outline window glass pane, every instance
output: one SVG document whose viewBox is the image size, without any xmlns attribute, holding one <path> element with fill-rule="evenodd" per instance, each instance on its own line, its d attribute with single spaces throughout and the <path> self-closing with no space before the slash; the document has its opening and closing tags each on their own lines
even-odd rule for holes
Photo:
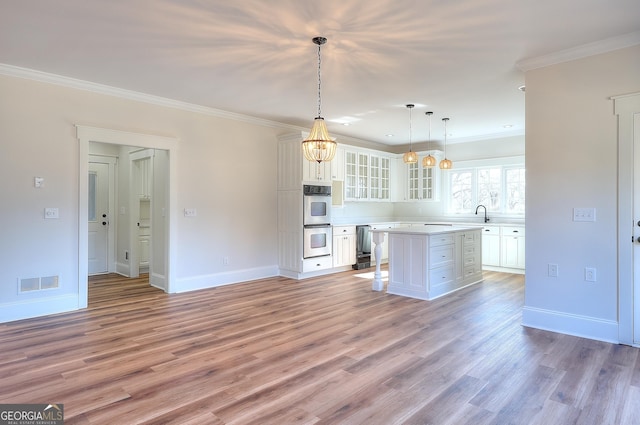
<svg viewBox="0 0 640 425">
<path fill-rule="evenodd" d="M 488 211 L 499 212 L 501 209 L 501 202 L 500 195 L 502 191 L 501 185 L 502 181 L 502 173 L 500 168 L 493 168 L 489 169 L 478 169 L 478 197 L 477 204 L 481 204 L 485 206 Z"/>
<path fill-rule="evenodd" d="M 472 196 L 472 171 L 468 170 L 454 171 L 453 170 L 449 172 L 450 174 L 450 188 L 451 190 L 450 211 L 454 213 L 472 212 L 473 207 Z"/>
<path fill-rule="evenodd" d="M 96 221 L 96 196 L 97 180 L 97 176 L 95 172 L 89 172 L 88 179 L 88 221 Z"/>
<path fill-rule="evenodd" d="M 515 169 L 507 169 L 505 174 L 506 188 L 506 212 L 511 213 L 524 214 L 525 210 L 525 168 L 517 168 Z"/>
</svg>

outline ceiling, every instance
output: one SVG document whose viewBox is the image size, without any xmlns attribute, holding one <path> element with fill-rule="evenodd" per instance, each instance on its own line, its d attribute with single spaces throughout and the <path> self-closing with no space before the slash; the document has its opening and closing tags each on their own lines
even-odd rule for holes
<svg viewBox="0 0 640 425">
<path fill-rule="evenodd" d="M 150 0 L 23 0 L 2 2 L 0 9 L 0 63 L 78 79 L 310 129 L 318 108 L 318 47 L 310 41 L 315 35 L 329 38 L 322 48 L 322 114 L 333 137 L 348 136 L 393 146 L 428 140 L 428 123 L 425 111 L 433 111 L 432 140 L 443 140 L 442 117 L 448 117 L 448 142 L 459 142 L 524 134 L 524 92 L 517 89 L 525 83 L 522 69 L 539 58 L 584 47 L 617 48 L 640 42 L 640 5 L 637 0 L 322 0 Z M 409 102 L 417 105 L 411 112 L 404 106 Z"/>
</svg>

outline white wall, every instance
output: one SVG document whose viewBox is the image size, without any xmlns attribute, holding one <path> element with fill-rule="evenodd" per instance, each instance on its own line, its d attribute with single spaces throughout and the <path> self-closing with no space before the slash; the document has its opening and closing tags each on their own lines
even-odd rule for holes
<svg viewBox="0 0 640 425">
<path fill-rule="evenodd" d="M 167 136 L 179 139 L 176 182 L 178 208 L 197 208 L 196 218 L 178 217 L 176 230 L 175 291 L 220 284 L 277 273 L 276 194 L 276 138 L 278 130 L 269 127 L 113 97 L 20 78 L 0 76 L 0 173 L 1 217 L 4 230 L 0 242 L 0 321 L 78 308 L 78 211 L 79 151 L 74 124 L 80 124 L 126 131 Z M 60 275 L 60 289 L 28 294 L 17 294 L 17 278 Z M 60 219 L 44 220 L 44 207 L 59 207 Z M 45 177 L 45 187 L 34 189 L 34 176 Z M 222 265 L 222 256 L 230 257 L 230 266 Z"/>
<path fill-rule="evenodd" d="M 526 291 L 523 325 L 611 341 L 617 340 L 617 211 L 617 125 L 610 96 L 640 91 L 640 45 L 595 56 L 533 70 L 526 72 L 526 166 L 527 172 L 526 215 Z M 596 207 L 597 222 L 572 222 L 573 207 Z M 597 268 L 597 282 L 585 282 L 584 267 Z M 559 277 L 548 277 L 547 272 L 548 263 L 558 264 Z"/>
</svg>

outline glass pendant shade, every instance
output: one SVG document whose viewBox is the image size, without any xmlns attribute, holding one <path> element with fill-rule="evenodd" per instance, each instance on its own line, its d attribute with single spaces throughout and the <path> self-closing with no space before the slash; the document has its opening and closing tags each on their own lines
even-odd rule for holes
<svg viewBox="0 0 640 425">
<path fill-rule="evenodd" d="M 317 117 L 314 121 L 310 134 L 302 143 L 303 152 L 305 157 L 308 161 L 314 161 L 319 163 L 325 161 L 331 161 L 335 156 L 337 145 L 335 141 L 330 138 L 324 119 L 321 117 Z"/>
<path fill-rule="evenodd" d="M 444 170 L 451 169 L 452 169 L 452 161 L 448 159 L 444 158 L 441 162 L 440 161 L 439 168 Z"/>
<path fill-rule="evenodd" d="M 413 104 L 407 104 L 406 106 L 409 111 L 409 134 L 410 150 L 403 155 L 403 159 L 404 163 L 409 164 L 414 164 L 418 162 L 418 155 L 412 151 L 412 130 L 411 115 L 411 111 L 414 106 Z"/>
<path fill-rule="evenodd" d="M 442 120 L 444 124 L 444 159 L 440 161 L 439 166 L 439 168 L 443 170 L 447 170 L 452 169 L 453 163 L 452 165 L 452 161 L 446 158 L 447 133 L 447 123 L 449 120 L 449 118 L 443 118 Z"/>
<path fill-rule="evenodd" d="M 437 161 L 435 160 L 437 159 L 430 154 L 423 158 L 422 163 L 423 167 L 427 168 L 431 168 L 435 166 Z"/>
<path fill-rule="evenodd" d="M 404 163 L 411 164 L 417 163 L 418 161 L 418 156 L 415 152 L 411 151 L 408 151 L 410 152 L 406 152 L 403 156 L 403 159 Z"/>
</svg>

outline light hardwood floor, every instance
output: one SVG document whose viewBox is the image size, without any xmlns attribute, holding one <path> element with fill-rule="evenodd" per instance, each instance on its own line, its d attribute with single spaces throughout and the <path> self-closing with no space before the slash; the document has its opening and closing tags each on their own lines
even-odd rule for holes
<svg viewBox="0 0 640 425">
<path fill-rule="evenodd" d="M 640 360 L 638 349 L 521 327 L 520 323 L 524 292 L 523 276 L 486 272 L 484 282 L 433 301 L 422 301 L 371 291 L 371 280 L 358 277 L 362 270 L 299 281 L 275 278 L 169 296 L 149 286 L 145 279 L 124 279 L 112 274 L 90 280 L 90 304 L 87 310 L 0 325 L 0 403 L 64 403 L 65 424 L 424 424 L 545 424 L 640 424 Z"/>
</svg>

